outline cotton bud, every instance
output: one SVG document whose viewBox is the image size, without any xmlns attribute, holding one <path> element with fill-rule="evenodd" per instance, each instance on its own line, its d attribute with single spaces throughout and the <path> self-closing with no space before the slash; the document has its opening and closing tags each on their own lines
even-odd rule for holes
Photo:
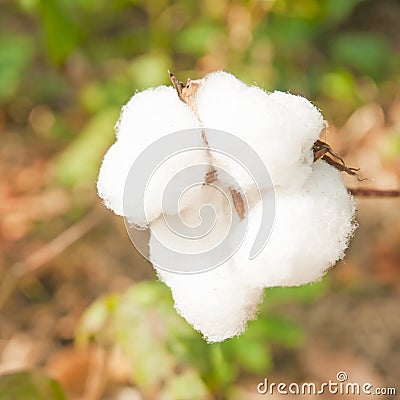
<svg viewBox="0 0 400 400">
<path fill-rule="evenodd" d="M 265 287 L 302 285 L 320 279 L 344 254 L 355 228 L 353 199 L 346 189 L 337 169 L 318 158 L 330 149 L 317 140 L 324 126 L 322 114 L 305 98 L 282 92 L 268 93 L 257 87 L 246 85 L 229 73 L 217 72 L 183 85 L 172 76 L 173 88 L 163 86 L 136 94 L 123 109 L 120 120 L 116 126 L 117 140 L 104 157 L 98 180 L 98 190 L 106 205 L 119 215 L 124 215 L 130 237 L 137 248 L 145 255 L 145 247 L 160 279 L 171 288 L 176 310 L 210 342 L 217 342 L 242 333 L 248 321 L 254 318 Z M 137 227 L 150 229 L 150 242 L 139 244 Z M 354 174 L 354 170 L 340 167 L 346 171 Z"/>
</svg>

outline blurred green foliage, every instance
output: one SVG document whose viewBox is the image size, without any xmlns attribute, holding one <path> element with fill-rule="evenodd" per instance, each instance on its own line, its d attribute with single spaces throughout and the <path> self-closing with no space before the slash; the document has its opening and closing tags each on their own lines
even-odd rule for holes
<svg viewBox="0 0 400 400">
<path fill-rule="evenodd" d="M 67 400 L 60 385 L 56 381 L 40 371 L 23 371 L 21 372 L 12 373 L 0 376 L 0 399 L 9 400 Z"/>
<path fill-rule="evenodd" d="M 98 300 L 90 306 L 84 314 L 76 336 L 78 345 L 87 345 L 96 343 L 108 348 L 118 349 L 130 362 L 131 380 L 149 398 L 153 398 L 159 392 L 162 399 L 207 399 L 210 394 L 215 395 L 226 393 L 227 388 L 232 389 L 239 375 L 245 373 L 264 375 L 272 366 L 270 343 L 276 343 L 289 347 L 297 347 L 302 343 L 303 334 L 300 328 L 288 319 L 272 312 L 271 307 L 282 302 L 293 301 L 308 302 L 314 300 L 323 292 L 326 282 L 289 289 L 277 288 L 268 290 L 268 297 L 257 319 L 251 322 L 243 335 L 220 343 L 208 344 L 174 310 L 170 291 L 163 283 L 151 281 L 136 284 L 124 293 L 109 295 Z"/>
<path fill-rule="evenodd" d="M 168 83 L 167 68 L 173 69 L 182 80 L 188 77 L 197 78 L 212 70 L 223 69 L 231 71 L 249 83 L 255 82 L 267 89 L 288 90 L 306 95 L 324 110 L 325 115 L 342 122 L 356 106 L 376 99 L 381 86 L 394 91 L 399 85 L 400 74 L 398 66 L 400 61 L 398 43 L 390 34 L 392 27 L 381 18 L 392 10 L 398 11 L 393 1 L 378 2 L 363 0 L 249 0 L 241 3 L 222 0 L 200 2 L 156 0 L 75 1 L 61 0 L 2 1 L 0 19 L 0 104 L 13 106 L 21 98 L 49 106 L 56 120 L 46 134 L 61 151 L 55 165 L 55 175 L 63 185 L 74 186 L 93 182 L 103 153 L 112 141 L 113 112 L 126 102 L 135 91 L 151 86 Z M 97 137 L 93 132 L 98 129 Z"/>
<path fill-rule="evenodd" d="M 11 100 L 17 91 L 21 79 L 24 71 L 31 61 L 32 49 L 32 42 L 29 37 L 21 35 L 5 35 L 0 38 L 0 100 L 3 102 L 7 102 Z"/>
<path fill-rule="evenodd" d="M 377 86 L 400 81 L 400 72 L 398 68 L 399 51 L 384 31 L 378 32 L 373 25 L 352 23 L 352 13 L 370 18 L 373 1 L 358 0 L 304 0 L 296 2 L 285 0 L 248 1 L 241 3 L 222 1 L 164 1 L 118 0 L 114 1 L 19 0 L 2 2 L 2 12 L 0 18 L 0 101 L 3 109 L 21 98 L 29 98 L 32 105 L 45 104 L 51 108 L 57 120 L 66 132 L 65 136 L 57 135 L 57 129 L 48 132 L 48 140 L 60 141 L 61 152 L 56 154 L 58 175 L 63 185 L 93 183 L 102 152 L 113 140 L 112 128 L 117 118 L 119 108 L 136 91 L 153 85 L 168 84 L 167 68 L 173 69 L 183 79 L 188 76 L 196 77 L 212 70 L 214 66 L 231 71 L 247 82 L 255 81 L 268 89 L 290 90 L 303 93 L 320 103 L 326 96 L 361 102 L 371 100 L 358 87 L 366 80 Z M 68 119 L 79 115 L 79 129 Z M 287 298 L 293 289 L 284 289 L 282 297 Z"/>
</svg>

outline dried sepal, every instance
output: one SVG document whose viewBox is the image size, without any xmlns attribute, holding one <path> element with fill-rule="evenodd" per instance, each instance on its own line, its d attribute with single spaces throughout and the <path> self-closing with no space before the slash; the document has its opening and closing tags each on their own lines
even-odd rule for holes
<svg viewBox="0 0 400 400">
<path fill-rule="evenodd" d="M 191 108 L 193 112 L 200 121 L 197 109 L 196 100 L 196 95 L 199 88 L 203 80 L 203 79 L 192 80 L 188 77 L 186 84 L 178 80 L 172 72 L 168 70 L 169 75 L 173 86 L 177 92 L 179 98 Z"/>
<path fill-rule="evenodd" d="M 230 188 L 230 191 L 234 205 L 236 211 L 241 221 L 245 218 L 245 210 L 244 201 L 240 192 L 234 188 Z"/>
<path fill-rule="evenodd" d="M 358 173 L 359 168 L 347 167 L 342 157 L 340 157 L 337 153 L 333 151 L 330 145 L 320 140 L 318 140 L 314 143 L 313 148 L 314 158 L 314 162 L 319 159 L 323 160 L 341 172 L 345 172 L 350 175 L 356 176 L 358 181 L 362 181 L 368 178 L 361 179 Z M 329 157 L 328 154 L 332 156 L 333 158 Z"/>
<path fill-rule="evenodd" d="M 168 70 L 171 82 L 177 93 L 179 98 L 190 107 L 200 122 L 201 122 L 197 109 L 196 100 L 196 95 L 198 90 L 204 79 L 191 80 L 189 77 L 186 84 L 178 80 L 172 72 Z M 245 218 L 245 210 L 244 203 L 241 193 L 231 187 L 229 189 L 231 194 L 233 203 L 236 211 L 241 221 Z M 212 169 L 205 175 L 205 184 L 210 184 L 218 179 L 216 170 Z M 202 132 L 202 139 L 208 147 L 208 142 L 204 129 Z"/>
</svg>

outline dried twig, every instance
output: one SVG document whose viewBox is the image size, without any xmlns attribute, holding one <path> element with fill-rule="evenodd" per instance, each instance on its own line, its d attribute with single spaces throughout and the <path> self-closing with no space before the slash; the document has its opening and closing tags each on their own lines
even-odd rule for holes
<svg viewBox="0 0 400 400">
<path fill-rule="evenodd" d="M 96 346 L 91 354 L 91 360 L 89 368 L 88 375 L 85 385 L 84 393 L 82 398 L 86 400 L 96 400 L 100 399 L 104 391 L 106 383 L 107 367 L 107 360 L 108 356 L 106 350 L 100 346 Z"/>
<path fill-rule="evenodd" d="M 325 155 L 320 158 L 337 169 L 342 172 L 346 172 L 348 174 L 356 177 L 359 182 L 363 181 L 369 179 L 367 178 L 360 178 L 359 173 L 358 175 L 359 168 L 356 168 L 348 167 L 344 164 L 338 163 L 337 161 L 326 155 Z"/>
<path fill-rule="evenodd" d="M 0 284 L 0 311 L 3 306 L 17 285 L 20 278 L 29 273 L 36 271 L 57 256 L 83 236 L 101 221 L 103 215 L 97 207 L 96 209 L 89 213 L 77 222 L 68 228 L 55 238 L 34 252 L 24 260 L 14 264 L 7 270 Z"/>
<path fill-rule="evenodd" d="M 314 162 L 321 159 L 333 166 L 340 171 L 345 172 L 350 175 L 356 176 L 358 181 L 363 181 L 369 179 L 367 178 L 361 179 L 358 173 L 359 169 L 347 167 L 343 159 L 336 153 L 332 149 L 328 144 L 322 141 L 318 140 L 313 145 L 314 158 Z M 359 188 L 346 188 L 353 196 L 362 197 L 373 197 L 377 198 L 390 197 L 400 197 L 400 190 L 383 190 L 379 189 Z M 330 154 L 333 158 L 329 157 L 328 154 Z M 337 160 L 341 162 L 335 161 Z"/>
<path fill-rule="evenodd" d="M 322 159 L 335 168 L 342 172 L 345 172 L 350 175 L 356 176 L 358 181 L 362 181 L 368 179 L 366 178 L 361 179 L 358 173 L 359 168 L 347 167 L 343 159 L 335 152 L 333 150 L 330 145 L 320 140 L 318 140 L 314 143 L 313 148 L 314 158 L 314 162 L 318 160 L 318 159 Z M 328 154 L 332 156 L 333 157 L 329 157 Z"/>
<path fill-rule="evenodd" d="M 363 188 L 347 188 L 347 189 L 353 196 L 362 197 L 377 198 L 400 197 L 400 189 L 396 190 L 375 189 Z"/>
</svg>

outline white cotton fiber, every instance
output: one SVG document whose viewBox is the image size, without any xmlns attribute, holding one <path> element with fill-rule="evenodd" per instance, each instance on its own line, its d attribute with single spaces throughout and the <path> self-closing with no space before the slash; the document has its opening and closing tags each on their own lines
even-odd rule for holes
<svg viewBox="0 0 400 400">
<path fill-rule="evenodd" d="M 292 187 L 300 187 L 311 172 L 312 156 L 311 149 L 312 145 L 318 138 L 323 126 L 323 118 L 317 109 L 307 100 L 302 97 L 280 92 L 268 93 L 259 88 L 246 86 L 230 74 L 223 72 L 215 72 L 206 77 L 197 94 L 197 109 L 204 127 L 222 130 L 237 136 L 247 142 L 259 155 L 267 166 L 275 186 Z M 212 136 L 208 139 L 211 147 L 213 146 Z"/>
<path fill-rule="evenodd" d="M 158 259 L 162 259 L 162 253 L 164 247 L 183 254 L 192 254 L 207 253 L 221 242 L 226 240 L 231 224 L 232 211 L 230 210 L 228 201 L 222 193 L 208 185 L 193 187 L 193 192 L 188 195 L 193 199 L 191 207 L 182 210 L 179 215 L 173 216 L 161 216 L 152 222 L 150 228 L 151 232 L 150 247 L 150 251 L 151 261 L 155 261 L 154 255 L 157 255 Z M 205 227 L 200 231 L 193 232 L 194 228 Z M 158 242 L 154 239 L 157 239 L 162 246 L 158 246 Z M 210 259 L 210 266 L 214 260 Z M 196 232 L 204 232 L 201 234 L 196 234 Z"/>
<path fill-rule="evenodd" d="M 132 150 L 118 141 L 113 144 L 105 155 L 102 163 L 97 183 L 97 188 L 99 196 L 103 199 L 104 204 L 118 215 L 124 215 L 123 206 L 124 189 L 127 178 L 133 162 L 138 155 L 132 155 Z"/>
<path fill-rule="evenodd" d="M 193 201 L 196 201 L 197 193 L 193 190 L 185 190 L 189 181 L 192 184 L 198 184 L 194 187 L 202 186 L 207 172 L 210 168 L 207 163 L 207 155 L 205 150 L 195 150 L 188 152 L 184 152 L 176 154 L 172 157 L 164 160 L 158 167 L 149 179 L 144 201 L 145 210 L 148 221 L 152 221 L 159 216 L 161 210 L 166 214 L 175 214 L 187 207 L 192 207 Z M 136 222 L 138 219 L 134 208 L 128 213 Z M 201 138 L 199 134 L 198 140 L 198 144 L 201 145 Z M 170 191 L 166 191 L 168 185 Z M 195 165 L 197 168 L 190 168 Z"/>
<path fill-rule="evenodd" d="M 248 321 L 255 317 L 258 304 L 262 301 L 264 290 L 257 288 L 252 288 L 246 285 L 239 279 L 231 262 L 227 263 L 215 269 L 200 274 L 190 275 L 180 275 L 158 270 L 159 277 L 171 288 L 176 310 L 197 330 L 201 332 L 208 342 L 219 342 L 231 337 L 239 335 L 245 330 Z"/>
<path fill-rule="evenodd" d="M 228 187 L 234 188 L 240 192 L 244 192 L 248 190 L 252 190 L 258 184 L 256 176 L 252 176 L 252 171 L 248 169 L 247 160 L 242 156 L 238 159 L 231 155 L 225 154 L 220 152 L 210 151 L 212 159 L 213 168 L 215 171 L 215 175 L 219 181 L 224 183 Z M 213 143 L 213 135 L 212 131 L 207 131 L 208 135 L 208 141 Z"/>
<path fill-rule="evenodd" d="M 157 269 L 159 278 L 171 288 L 176 310 L 196 329 L 200 331 L 208 342 L 218 342 L 240 334 L 244 331 L 248 321 L 254 318 L 257 310 L 257 306 L 262 299 L 263 289 L 255 288 L 243 284 L 232 262 L 228 258 L 226 262 L 214 269 L 205 272 L 193 274 L 179 274 L 161 269 Z M 210 234 L 196 240 L 192 240 L 178 236 L 166 226 L 164 219 L 160 217 L 151 224 L 150 229 L 151 235 L 149 244 L 150 254 L 150 259 L 154 264 L 155 258 L 162 261 L 164 246 L 177 252 L 195 255 L 213 248 L 222 241 L 227 240 L 227 229 L 230 225 L 232 212 L 226 199 L 219 191 L 209 186 L 204 186 L 196 189 L 198 195 L 191 208 L 184 209 L 181 213 L 182 220 L 191 227 L 199 223 L 207 223 L 199 218 L 199 211 L 202 205 L 211 204 L 215 211 L 215 225 Z M 216 261 L 215 257 L 209 256 L 208 262 L 211 267 Z M 163 246 L 159 245 L 160 240 Z M 165 253 L 166 258 L 169 253 Z"/>
<path fill-rule="evenodd" d="M 187 105 L 180 101 L 173 88 L 162 86 L 155 89 L 150 89 L 134 95 L 124 108 L 120 119 L 116 126 L 117 142 L 113 145 L 105 156 L 101 167 L 97 184 L 98 192 L 107 207 L 112 209 L 117 215 L 125 215 L 123 207 L 123 199 L 126 180 L 131 167 L 139 155 L 150 145 L 159 139 L 167 135 L 181 130 L 199 127 L 199 122 Z M 159 168 L 151 181 L 149 176 L 148 193 L 145 206 L 150 221 L 158 216 L 161 211 L 160 196 L 165 186 L 173 175 L 187 165 L 197 164 L 201 162 L 207 162 L 204 151 L 202 155 L 198 152 L 194 157 L 192 153 L 183 154 L 168 160 Z M 146 220 L 135 214 L 135 208 L 130 210 L 130 220 L 140 226 L 146 225 Z M 135 190 L 134 186 L 129 190 Z M 157 160 L 161 163 L 164 160 Z"/>
<path fill-rule="evenodd" d="M 122 140 L 125 144 L 134 146 L 139 152 L 156 140 L 170 133 L 185 129 L 192 128 L 200 126 L 199 122 L 192 112 L 188 105 L 182 102 L 178 97 L 175 90 L 172 87 L 162 86 L 136 93 L 122 109 L 121 116 L 116 125 L 116 134 L 118 140 Z"/>
<path fill-rule="evenodd" d="M 261 202 L 250 213 L 250 230 L 245 242 L 232 259 L 240 270 L 242 278 L 249 284 L 257 287 L 288 286 L 300 285 L 320 279 L 326 271 L 344 256 L 344 252 L 356 226 L 354 222 L 355 207 L 353 199 L 346 189 L 338 171 L 323 161 L 317 161 L 312 168 L 312 173 L 305 185 L 296 192 L 290 192 L 284 189 L 276 189 L 276 212 L 274 225 L 270 238 L 262 252 L 253 260 L 248 259 L 251 246 L 258 231 L 261 218 Z"/>
</svg>

